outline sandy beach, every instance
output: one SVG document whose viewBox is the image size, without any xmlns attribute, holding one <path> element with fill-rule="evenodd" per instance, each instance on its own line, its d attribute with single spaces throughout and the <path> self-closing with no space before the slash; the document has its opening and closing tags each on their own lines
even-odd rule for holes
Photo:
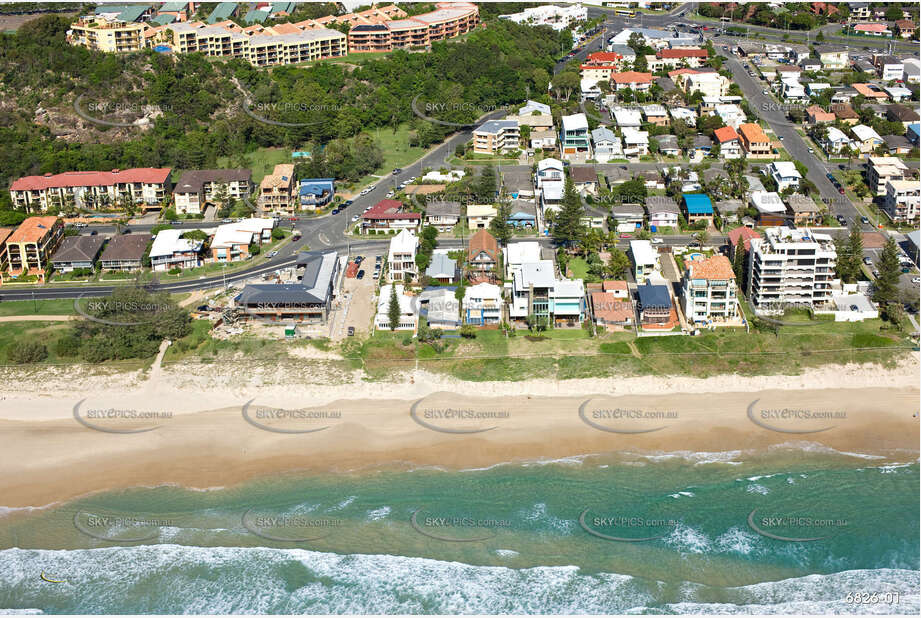
<svg viewBox="0 0 921 618">
<path fill-rule="evenodd" d="M 0 484 L 4 506 L 14 508 L 59 503 L 93 491 L 171 484 L 197 488 L 224 487 L 260 476 L 295 471 L 354 472 L 382 466 L 477 468 L 504 462 L 562 458 L 608 452 L 665 453 L 700 453 L 731 459 L 735 453 L 793 444 L 907 461 L 918 457 L 918 358 L 914 355 L 891 369 L 874 366 L 832 366 L 793 376 L 722 376 L 704 380 L 682 377 L 649 377 L 504 383 L 467 383 L 420 371 L 406 374 L 402 382 L 380 383 L 346 379 L 342 383 L 276 382 L 268 374 L 207 367 L 208 374 L 193 373 L 188 366 L 169 366 L 146 373 L 89 376 L 74 382 L 75 367 L 27 380 L 12 381 L 8 370 L 0 396 L 0 419 L 5 445 L 0 460 L 5 474 Z"/>
</svg>

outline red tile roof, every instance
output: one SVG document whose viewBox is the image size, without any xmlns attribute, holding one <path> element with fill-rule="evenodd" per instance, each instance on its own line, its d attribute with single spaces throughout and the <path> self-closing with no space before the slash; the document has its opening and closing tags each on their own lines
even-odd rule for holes
<svg viewBox="0 0 921 618">
<path fill-rule="evenodd" d="M 623 59 L 623 56 L 615 52 L 601 51 L 588 54 L 586 60 L 586 64 L 599 63 L 612 63 Z"/>
<path fill-rule="evenodd" d="M 700 48 L 674 48 L 676 49 L 669 48 L 667 49 L 663 49 L 656 53 L 657 58 L 663 59 L 694 58 L 708 58 L 708 50 Z"/>
<path fill-rule="evenodd" d="M 745 123 L 740 125 L 738 133 L 747 139 L 749 143 L 766 143 L 770 141 L 759 124 L 752 123 Z"/>
<path fill-rule="evenodd" d="M 618 84 L 641 83 L 651 83 L 652 79 L 652 74 L 648 73 L 633 71 L 626 71 L 628 72 L 615 73 L 611 75 L 611 81 Z"/>
<path fill-rule="evenodd" d="M 761 235 L 756 231 L 750 228 L 744 226 L 742 227 L 736 228 L 730 231 L 728 235 L 730 243 L 734 246 L 737 246 L 741 237 L 746 251 L 750 250 L 751 240 L 755 238 L 761 238 Z"/>
<path fill-rule="evenodd" d="M 30 217 L 24 220 L 10 236 L 7 240 L 7 244 L 22 243 L 32 243 L 40 241 L 53 227 L 58 220 L 57 216 L 45 216 L 41 217 Z"/>
<path fill-rule="evenodd" d="M 854 31 L 873 32 L 878 32 L 882 33 L 888 30 L 887 25 L 883 23 L 862 23 L 854 26 Z"/>
<path fill-rule="evenodd" d="M 152 184 L 157 183 L 164 183 L 169 177 L 171 168 L 136 168 L 124 170 L 113 170 L 109 172 L 90 171 L 82 172 L 68 172 L 52 175 L 22 177 L 12 183 L 11 190 L 17 191 L 38 190 L 61 187 L 102 186 L 107 186 L 115 184 L 140 183 Z"/>
<path fill-rule="evenodd" d="M 602 284 L 603 291 L 608 292 L 616 290 L 627 290 L 628 288 L 627 282 L 624 280 L 605 280 Z"/>
<path fill-rule="evenodd" d="M 609 292 L 592 292 L 591 299 L 594 314 L 596 318 L 612 323 L 621 322 L 625 322 L 634 317 L 634 311 L 631 301 L 618 298 Z"/>
<path fill-rule="evenodd" d="M 738 135 L 734 128 L 730 126 L 726 126 L 715 130 L 714 135 L 718 142 L 722 144 L 730 141 L 739 139 Z"/>
<path fill-rule="evenodd" d="M 692 279 L 723 280 L 735 279 L 735 275 L 733 270 L 732 265 L 727 257 L 723 255 L 714 255 L 712 257 L 700 260 L 693 260 L 688 262 L 688 276 Z"/>
<path fill-rule="evenodd" d="M 482 251 L 486 252 L 494 262 L 498 257 L 498 244 L 496 239 L 486 229 L 480 229 L 470 238 L 469 245 L 468 255 L 471 259 Z"/>
<path fill-rule="evenodd" d="M 371 208 L 368 212 L 363 214 L 362 218 L 368 220 L 397 219 L 421 219 L 421 213 L 404 211 L 402 202 L 395 200 L 390 200 L 386 199 L 380 201 Z"/>
</svg>

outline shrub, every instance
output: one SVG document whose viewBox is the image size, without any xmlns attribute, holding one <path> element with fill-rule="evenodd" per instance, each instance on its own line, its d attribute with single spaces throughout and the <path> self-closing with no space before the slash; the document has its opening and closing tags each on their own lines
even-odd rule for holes
<svg viewBox="0 0 921 618">
<path fill-rule="evenodd" d="M 55 351 L 58 356 L 65 357 L 75 357 L 79 355 L 80 349 L 80 340 L 73 335 L 66 335 L 58 340 L 55 345 Z"/>
<path fill-rule="evenodd" d="M 168 274 L 174 275 L 179 275 L 183 270 L 179 267 L 174 267 L 174 268 L 169 269 Z"/>
<path fill-rule="evenodd" d="M 477 333 L 475 328 L 472 325 L 466 324 L 460 327 L 459 333 L 462 338 L 472 339 L 476 338 Z"/>
<path fill-rule="evenodd" d="M 18 342 L 10 344 L 7 348 L 7 357 L 10 362 L 17 364 L 22 364 L 37 363 L 46 359 L 48 355 L 47 346 L 38 342 L 26 341 L 24 342 Z"/>
</svg>

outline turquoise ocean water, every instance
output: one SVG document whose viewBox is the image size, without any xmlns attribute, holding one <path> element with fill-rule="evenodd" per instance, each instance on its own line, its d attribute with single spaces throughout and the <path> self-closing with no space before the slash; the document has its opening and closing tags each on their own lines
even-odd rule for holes
<svg viewBox="0 0 921 618">
<path fill-rule="evenodd" d="M 97 494 L 71 502 L 30 509 L 4 509 L 0 520 L 0 609 L 52 613 L 701 613 L 919 613 L 919 468 L 916 453 L 882 459 L 799 444 L 760 452 L 590 455 L 552 462 L 514 463 L 473 470 L 383 469 L 324 476 L 282 475 L 230 488 L 190 489 L 163 486 Z"/>
</svg>

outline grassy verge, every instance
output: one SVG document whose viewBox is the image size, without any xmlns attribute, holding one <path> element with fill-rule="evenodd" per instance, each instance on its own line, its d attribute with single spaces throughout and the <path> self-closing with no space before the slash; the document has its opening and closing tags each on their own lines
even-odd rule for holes
<svg viewBox="0 0 921 618">
<path fill-rule="evenodd" d="M 886 328 L 879 319 L 859 323 L 837 323 L 826 319 L 813 321 L 793 316 L 790 321 L 803 323 L 765 330 L 734 328 L 722 329 L 695 337 L 683 336 L 636 338 L 632 332 L 604 333 L 592 338 L 582 329 L 554 329 L 538 335 L 523 330 L 508 338 L 500 331 L 479 330 L 475 339 L 445 339 L 435 345 L 418 343 L 403 333 L 377 333 L 363 342 L 350 342 L 343 352 L 373 380 L 386 379 L 417 364 L 427 370 L 470 381 L 504 381 L 543 378 L 553 379 L 622 377 L 626 375 L 678 375 L 704 378 L 720 374 L 769 375 L 778 373 L 797 374 L 808 368 L 830 364 L 863 363 L 889 364 L 912 347 L 909 341 Z"/>
<path fill-rule="evenodd" d="M 35 315 L 71 315 L 75 313 L 73 299 L 44 299 L 46 300 L 5 301 L 0 304 L 0 317 Z"/>
</svg>

